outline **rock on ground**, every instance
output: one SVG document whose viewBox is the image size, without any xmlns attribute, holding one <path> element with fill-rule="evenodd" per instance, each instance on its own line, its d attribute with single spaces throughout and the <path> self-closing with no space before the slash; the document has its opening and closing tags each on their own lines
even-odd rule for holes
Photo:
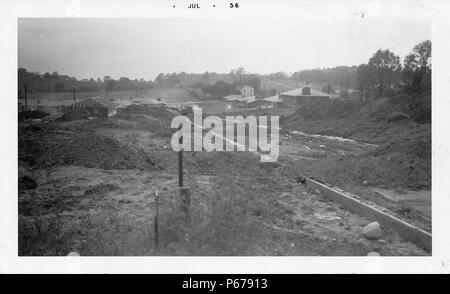
<svg viewBox="0 0 450 294">
<path fill-rule="evenodd" d="M 369 239 L 378 239 L 382 237 L 383 235 L 383 233 L 380 224 L 377 222 L 372 222 L 365 226 L 363 230 L 364 236 Z"/>
</svg>

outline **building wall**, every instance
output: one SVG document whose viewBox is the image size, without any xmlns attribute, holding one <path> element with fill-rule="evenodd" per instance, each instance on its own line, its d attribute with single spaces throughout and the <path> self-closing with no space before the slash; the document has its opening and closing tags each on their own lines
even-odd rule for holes
<svg viewBox="0 0 450 294">
<path fill-rule="evenodd" d="M 307 103 L 312 103 L 324 101 L 328 100 L 330 98 L 327 96 L 297 96 L 279 95 L 282 100 L 283 104 L 297 107 L 303 105 Z"/>
<path fill-rule="evenodd" d="M 108 109 L 108 116 L 114 116 L 116 113 L 117 108 L 114 106 L 110 106 Z"/>
<path fill-rule="evenodd" d="M 263 101 L 261 100 L 257 100 L 253 101 L 249 103 L 247 103 L 248 107 L 252 108 L 256 107 L 263 106 Z"/>
<path fill-rule="evenodd" d="M 254 96 L 254 90 L 253 88 L 249 86 L 246 86 L 241 89 L 241 93 L 242 97 Z"/>
<path fill-rule="evenodd" d="M 109 116 L 109 112 L 107 107 L 86 107 L 85 109 L 92 115 L 90 116 L 97 117 L 107 117 Z"/>
</svg>

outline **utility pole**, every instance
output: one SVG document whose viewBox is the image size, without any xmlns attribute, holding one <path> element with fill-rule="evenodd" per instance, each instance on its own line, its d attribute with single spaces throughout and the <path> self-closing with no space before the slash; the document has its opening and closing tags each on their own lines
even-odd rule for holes
<svg viewBox="0 0 450 294">
<path fill-rule="evenodd" d="M 73 88 L 73 97 L 74 103 L 76 101 L 75 90 L 75 88 Z"/>
<path fill-rule="evenodd" d="M 27 107 L 28 109 L 27 104 L 27 86 L 25 83 L 24 87 L 24 91 L 25 105 L 25 111 L 27 111 Z"/>
<path fill-rule="evenodd" d="M 183 186 L 183 149 L 181 149 L 178 153 L 178 171 L 179 171 L 178 175 L 179 183 L 179 187 L 182 188 Z M 179 141 L 180 145 L 183 144 L 183 137 L 180 137 Z M 181 125 L 179 129 L 181 130 Z"/>
<path fill-rule="evenodd" d="M 158 192 L 156 189 L 155 194 L 155 203 L 156 213 L 154 219 L 154 231 L 155 235 L 154 236 L 154 241 L 157 248 L 159 244 L 159 219 L 158 221 L 159 215 L 159 211 L 158 207 L 159 205 Z"/>
</svg>

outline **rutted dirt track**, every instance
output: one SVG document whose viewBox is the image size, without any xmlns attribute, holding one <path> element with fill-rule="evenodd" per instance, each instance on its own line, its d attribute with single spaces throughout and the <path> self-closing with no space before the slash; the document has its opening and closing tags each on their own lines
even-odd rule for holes
<svg viewBox="0 0 450 294">
<path fill-rule="evenodd" d="M 73 249 L 83 255 L 366 255 L 374 250 L 382 255 L 428 255 L 422 249 L 398 236 L 395 232 L 386 229 L 382 239 L 376 241 L 365 239 L 361 231 L 369 221 L 350 212 L 335 203 L 327 201 L 297 181 L 300 175 L 291 168 L 331 153 L 359 153 L 373 147 L 349 143 L 291 135 L 283 137 L 279 162 L 273 163 L 260 163 L 258 158 L 249 152 L 185 152 L 186 183 L 192 188 L 192 209 L 190 223 L 180 217 L 176 203 L 177 157 L 170 147 L 170 134 L 162 133 L 158 123 L 159 117 L 120 116 L 99 121 L 81 121 L 60 123 L 51 127 L 19 130 L 20 139 L 34 148 L 19 149 L 19 162 L 26 174 L 37 182 L 36 189 L 21 189 L 19 193 L 19 255 L 65 255 Z M 76 149 L 77 144 L 64 144 L 68 139 L 62 133 L 78 133 L 87 130 L 92 141 L 107 144 L 94 148 Z M 159 192 L 160 227 L 159 246 L 154 243 L 155 190 Z M 75 156 L 69 154 L 60 160 L 46 161 L 49 151 L 62 146 L 68 154 L 72 151 L 88 153 Z M 108 160 L 124 163 L 122 169 L 112 164 Z M 126 154 L 114 151 L 117 145 L 120 150 L 127 150 Z"/>
</svg>

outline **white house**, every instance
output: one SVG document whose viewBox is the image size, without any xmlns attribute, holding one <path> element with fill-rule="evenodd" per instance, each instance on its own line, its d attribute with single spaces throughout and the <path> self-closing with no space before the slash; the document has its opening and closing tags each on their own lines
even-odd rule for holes
<svg viewBox="0 0 450 294">
<path fill-rule="evenodd" d="M 241 95 L 243 98 L 251 96 L 254 96 L 254 88 L 248 85 L 246 85 L 240 89 Z"/>
</svg>

